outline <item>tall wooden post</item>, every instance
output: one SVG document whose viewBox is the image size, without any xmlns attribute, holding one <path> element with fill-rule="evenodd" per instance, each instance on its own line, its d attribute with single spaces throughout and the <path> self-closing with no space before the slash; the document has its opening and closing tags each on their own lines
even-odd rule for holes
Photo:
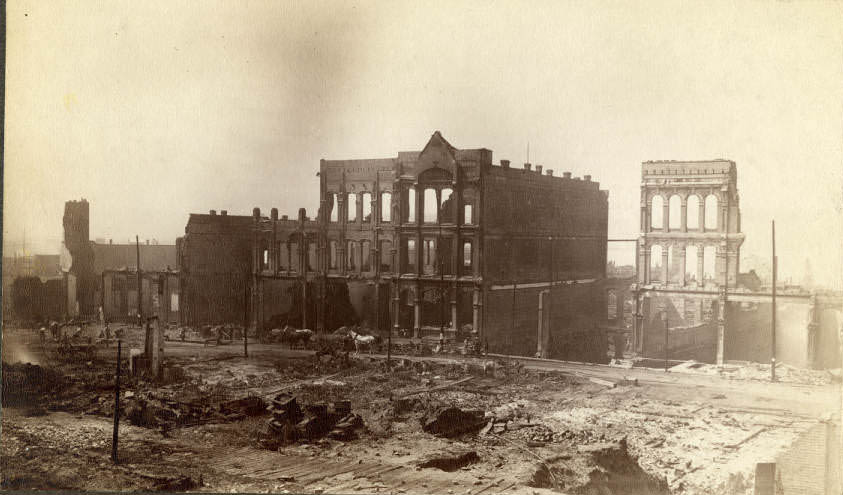
<svg viewBox="0 0 843 495">
<path fill-rule="evenodd" d="M 248 357 L 248 340 L 249 318 L 249 296 L 248 283 L 244 283 L 244 313 L 243 328 L 244 350 L 244 357 Z"/>
<path fill-rule="evenodd" d="M 775 252 L 775 222 L 773 219 L 772 224 L 772 296 L 771 331 L 771 381 L 776 381 L 776 376 L 775 372 L 776 364 L 776 302 L 777 280 L 777 258 Z"/>
<path fill-rule="evenodd" d="M 120 405 L 119 401 L 120 389 L 121 348 L 122 340 L 118 339 L 116 372 L 115 385 L 115 401 L 113 426 L 112 447 L 111 458 L 114 463 L 118 462 L 118 437 L 119 423 Z"/>
<path fill-rule="evenodd" d="M 664 324 L 664 330 L 665 334 L 664 341 L 664 367 L 666 373 L 669 367 L 668 361 L 669 345 L 669 324 L 668 320 L 667 311 L 662 312 L 662 317 Z"/>
<path fill-rule="evenodd" d="M 143 306 L 142 283 L 142 278 L 140 261 L 140 257 L 139 238 L 136 234 L 136 259 L 137 287 L 137 312 L 140 317 L 139 322 L 142 326 L 143 318 Z"/>
</svg>

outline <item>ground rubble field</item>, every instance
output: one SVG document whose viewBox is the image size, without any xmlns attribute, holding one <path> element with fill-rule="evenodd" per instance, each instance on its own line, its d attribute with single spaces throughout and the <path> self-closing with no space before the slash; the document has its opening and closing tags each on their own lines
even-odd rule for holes
<svg viewBox="0 0 843 495">
<path fill-rule="evenodd" d="M 40 364 L 14 363 L 4 348 L 1 464 L 3 489 L 143 490 L 350 493 L 560 493 L 583 494 L 752 493 L 755 463 L 783 450 L 817 421 L 809 417 L 727 407 L 723 395 L 713 394 L 682 402 L 648 394 L 649 384 L 631 380 L 610 384 L 574 374 L 531 370 L 508 360 L 431 360 L 394 358 L 388 366 L 383 357 L 291 352 L 278 346 L 257 348 L 251 356 L 215 354 L 196 344 L 183 344 L 167 358 L 163 382 L 124 373 L 121 383 L 120 463 L 110 462 L 115 389 L 113 347 L 89 361 L 36 355 L 38 349 L 26 351 Z"/>
</svg>

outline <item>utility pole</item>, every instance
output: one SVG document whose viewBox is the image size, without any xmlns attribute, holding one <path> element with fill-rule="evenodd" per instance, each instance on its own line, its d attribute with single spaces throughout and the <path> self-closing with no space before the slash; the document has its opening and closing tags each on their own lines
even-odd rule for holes
<svg viewBox="0 0 843 495">
<path fill-rule="evenodd" d="M 111 458 L 114 463 L 118 463 L 118 436 L 119 424 L 120 406 L 119 402 L 120 388 L 121 347 L 122 339 L 118 339 L 116 372 L 115 387 L 115 401 L 113 427 L 112 446 Z"/>
<path fill-rule="evenodd" d="M 244 357 L 248 357 L 248 342 L 249 314 L 249 287 L 248 283 L 244 283 L 244 318 L 243 327 L 244 349 Z M 248 276 L 245 278 L 248 279 Z"/>
<path fill-rule="evenodd" d="M 137 290 L 138 294 L 137 299 L 137 310 L 139 318 L 139 324 L 143 325 L 142 324 L 143 320 L 143 310 L 142 283 L 142 278 L 140 260 L 140 251 L 139 238 L 136 234 L 136 249 L 137 281 Z"/>
<path fill-rule="evenodd" d="M 776 382 L 776 302 L 777 280 L 777 258 L 775 252 L 775 222 L 773 219 L 772 224 L 772 299 L 771 330 L 771 381 Z"/>
<path fill-rule="evenodd" d="M 662 317 L 664 324 L 664 329 L 665 333 L 664 344 L 665 347 L 664 352 L 664 366 L 665 372 L 668 372 L 669 365 L 668 363 L 669 341 L 669 324 L 666 310 L 662 312 Z"/>
<path fill-rule="evenodd" d="M 547 310 L 548 314 L 548 323 L 545 331 L 548 335 L 548 343 L 549 341 L 549 336 L 553 323 L 553 313 L 554 307 L 553 294 L 553 290 L 555 279 L 555 270 L 554 247 L 554 236 L 549 236 L 550 246 L 550 281 L 548 289 L 548 293 L 549 297 L 548 302 L 549 306 Z M 550 353 L 543 345 L 543 351 L 546 355 Z"/>
<path fill-rule="evenodd" d="M 446 311 L 446 291 L 444 283 L 444 260 L 442 254 L 444 250 L 442 248 L 442 238 L 441 215 L 441 211 L 438 219 L 439 227 L 437 250 L 437 256 L 439 264 L 440 284 L 440 338 L 442 338 L 442 350 L 444 353 L 444 322 Z"/>
</svg>

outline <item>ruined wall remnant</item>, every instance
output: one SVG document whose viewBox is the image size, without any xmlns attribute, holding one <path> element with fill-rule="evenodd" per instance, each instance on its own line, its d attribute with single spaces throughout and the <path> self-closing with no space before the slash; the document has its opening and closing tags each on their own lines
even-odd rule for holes
<svg viewBox="0 0 843 495">
<path fill-rule="evenodd" d="M 71 315 L 92 315 L 96 313 L 96 307 L 95 294 L 97 282 L 94 270 L 94 254 L 89 237 L 89 203 L 83 199 L 79 201 L 66 201 L 63 219 L 63 248 L 65 255 L 64 271 L 73 276 L 65 278 L 69 284 L 73 284 L 73 288 L 68 288 L 67 313 Z"/>
</svg>

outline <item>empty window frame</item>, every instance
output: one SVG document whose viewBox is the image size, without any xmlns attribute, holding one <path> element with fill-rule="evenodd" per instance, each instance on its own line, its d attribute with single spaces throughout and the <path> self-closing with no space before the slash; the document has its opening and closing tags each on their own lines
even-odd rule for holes
<svg viewBox="0 0 843 495">
<path fill-rule="evenodd" d="M 349 193 L 347 196 L 347 207 L 346 205 L 347 213 L 347 222 L 351 223 L 357 221 L 357 205 L 358 199 L 357 194 L 353 193 Z"/>
<path fill-rule="evenodd" d="M 438 212 L 439 206 L 437 200 L 437 191 L 433 188 L 428 188 L 424 190 L 422 211 L 423 209 L 423 218 L 425 223 L 438 223 Z"/>
<path fill-rule="evenodd" d="M 370 223 L 372 220 L 372 194 L 367 192 L 362 194 L 362 214 L 364 223 Z"/>
<path fill-rule="evenodd" d="M 381 220 L 383 222 L 391 222 L 392 196 L 390 192 L 382 192 L 380 200 Z"/>
</svg>

